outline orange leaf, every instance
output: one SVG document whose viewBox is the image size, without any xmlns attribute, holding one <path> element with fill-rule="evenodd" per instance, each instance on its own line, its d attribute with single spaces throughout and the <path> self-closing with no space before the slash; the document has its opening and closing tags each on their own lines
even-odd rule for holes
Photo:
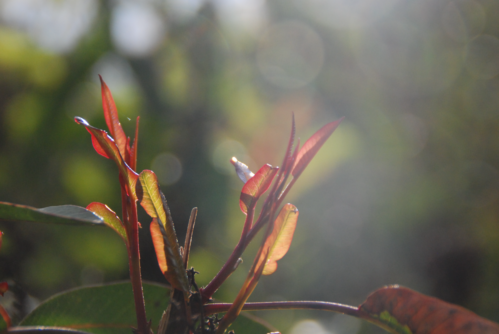
<svg viewBox="0 0 499 334">
<path fill-rule="evenodd" d="M 155 219 L 163 239 L 162 250 L 158 241 L 156 240 L 155 245 L 156 253 L 160 252 L 162 255 L 158 257 L 158 261 L 165 277 L 174 288 L 183 292 L 187 297 L 190 292 L 190 289 L 186 271 L 183 264 L 183 260 L 180 254 L 180 249 L 170 212 L 163 195 L 160 190 L 156 175 L 151 170 L 143 170 L 140 174 L 136 192 L 142 206 L 145 210 L 153 219 L 153 226 Z M 151 231 L 157 228 L 151 226 Z M 158 238 L 155 230 L 156 235 L 152 238 Z M 162 260 L 166 264 L 161 264 Z"/>
<path fill-rule="evenodd" d="M 393 333 L 410 334 L 499 334 L 499 325 L 480 316 L 462 307 L 442 301 L 436 298 L 424 295 L 404 287 L 390 286 L 376 290 L 358 307 L 362 318 L 372 322 Z"/>
<path fill-rule="evenodd" d="M 266 164 L 258 170 L 258 172 L 245 183 L 241 192 L 240 201 L 240 207 L 244 214 L 247 214 L 249 208 L 254 208 L 259 198 L 267 191 L 271 184 L 279 168 Z"/>
<path fill-rule="evenodd" d="M 277 218 L 276 218 L 273 230 L 266 242 L 270 246 L 270 250 L 262 274 L 267 275 L 273 274 L 277 268 L 277 261 L 281 259 L 289 250 L 297 223 L 299 213 L 296 207 L 292 204 L 287 203 L 281 210 Z"/>
<path fill-rule="evenodd" d="M 8 290 L 8 283 L 6 282 L 0 282 L 0 295 L 2 295 L 3 297 L 4 293 Z"/>
<path fill-rule="evenodd" d="M 154 218 L 150 225 L 150 231 L 153 243 L 157 258 L 160 269 L 162 273 L 166 273 L 168 271 L 168 267 L 167 263 L 164 249 L 165 245 L 164 244 L 163 235 L 161 232 L 159 224 L 156 218 Z"/>
<path fill-rule="evenodd" d="M 101 83 L 101 91 L 105 120 L 111 135 L 115 140 L 120 153 L 123 157 L 125 156 L 126 144 L 127 140 L 124 132 L 119 121 L 117 109 L 111 93 L 108 87 L 99 74 L 99 76 Z"/>
<path fill-rule="evenodd" d="M 325 125 L 310 137 L 304 144 L 301 148 L 296 158 L 294 166 L 292 172 L 291 172 L 294 178 L 297 178 L 303 171 L 325 142 L 335 130 L 343 119 L 343 118 L 329 123 Z"/>
</svg>

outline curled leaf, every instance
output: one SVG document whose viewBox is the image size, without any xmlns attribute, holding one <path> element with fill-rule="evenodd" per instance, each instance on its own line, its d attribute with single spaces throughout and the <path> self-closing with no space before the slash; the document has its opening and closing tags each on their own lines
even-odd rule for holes
<svg viewBox="0 0 499 334">
<path fill-rule="evenodd" d="M 128 166 L 124 159 L 124 155 L 121 154 L 114 140 L 108 135 L 106 131 L 91 126 L 87 121 L 80 117 L 75 117 L 75 122 L 81 125 L 83 125 L 92 136 L 92 142 L 95 150 L 103 156 L 114 161 L 118 167 L 121 173 L 125 178 L 129 189 L 133 193 L 129 194 L 133 199 L 135 196 L 135 184 L 138 176 L 132 168 Z"/>
<path fill-rule="evenodd" d="M 126 232 L 122 222 L 114 211 L 110 209 L 107 205 L 97 202 L 93 202 L 88 205 L 86 209 L 94 213 L 103 219 L 104 223 L 118 233 L 124 241 L 128 245 Z"/>
<path fill-rule="evenodd" d="M 245 183 L 241 192 L 240 201 L 240 207 L 243 213 L 247 214 L 249 208 L 254 208 L 259 198 L 267 191 L 271 184 L 278 170 L 278 167 L 273 167 L 268 164 L 266 164 L 258 170 L 258 172 Z"/>
<path fill-rule="evenodd" d="M 163 237 L 163 251 L 166 262 L 166 269 L 162 270 L 165 277 L 173 287 L 189 295 L 189 285 L 186 272 L 184 267 L 179 245 L 171 216 L 163 194 L 160 190 L 156 175 L 151 170 L 145 170 L 140 173 L 136 191 L 140 203 L 145 210 L 153 219 L 153 226 L 155 218 L 159 226 L 160 232 Z M 157 231 L 153 238 L 157 238 Z M 155 243 L 155 247 L 158 255 L 158 250 Z M 158 256 L 158 263 L 161 259 Z M 151 230 L 156 227 L 151 227 Z M 160 262 L 160 267 L 163 265 Z"/>
<path fill-rule="evenodd" d="M 344 118 L 340 119 L 329 123 L 325 125 L 311 136 L 304 144 L 299 151 L 297 156 L 291 173 L 296 179 L 303 171 L 325 142 L 335 130 Z"/>
<path fill-rule="evenodd" d="M 289 250 L 297 223 L 299 213 L 296 207 L 292 204 L 287 203 L 281 210 L 275 221 L 273 231 L 267 240 L 268 244 L 272 244 L 263 270 L 262 275 L 269 275 L 274 273 L 277 268 L 277 261 L 281 259 Z"/>
<path fill-rule="evenodd" d="M 445 302 L 436 298 L 424 295 L 407 288 L 396 286 L 389 286 L 377 290 L 369 296 L 364 303 L 359 306 L 363 318 L 376 324 L 392 333 L 409 334 L 495 334 L 499 333 L 499 325 L 480 316 L 462 307 Z"/>
<path fill-rule="evenodd" d="M 235 167 L 236 173 L 240 179 L 244 183 L 245 183 L 251 178 L 255 175 L 249 168 L 247 165 L 237 160 L 237 158 L 233 157 L 232 157 L 230 161 L 233 165 Z"/>
</svg>

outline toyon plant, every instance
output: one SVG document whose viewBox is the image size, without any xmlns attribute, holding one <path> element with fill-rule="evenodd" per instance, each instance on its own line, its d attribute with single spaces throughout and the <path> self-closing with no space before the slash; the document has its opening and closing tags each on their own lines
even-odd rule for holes
<svg viewBox="0 0 499 334">
<path fill-rule="evenodd" d="M 78 116 L 74 120 L 89 131 L 95 152 L 116 163 L 121 191 L 121 218 L 105 204 L 94 202 L 85 208 L 69 205 L 49 207 L 41 209 L 15 204 L 0 202 L 0 219 L 11 221 L 25 221 L 62 224 L 108 226 L 122 238 L 128 253 L 130 282 L 118 283 L 75 289 L 48 299 L 14 326 L 6 310 L 0 305 L 0 333 L 75 333 L 116 334 L 126 333 L 147 334 L 222 334 L 229 330 L 238 333 L 266 333 L 270 330 L 256 321 L 240 316 L 243 311 L 305 309 L 337 312 L 369 321 L 391 333 L 408 334 L 438 333 L 443 334 L 499 334 L 499 325 L 483 318 L 468 310 L 399 286 L 388 286 L 375 291 L 358 307 L 320 301 L 247 302 L 262 276 L 273 274 L 278 268 L 278 261 L 282 259 L 290 248 L 299 214 L 297 207 L 283 200 L 307 166 L 325 142 L 340 124 L 341 119 L 324 125 L 301 146 L 299 140 L 295 141 L 295 126 L 293 117 L 291 133 L 281 166 L 277 168 L 265 163 L 255 174 L 243 163 L 234 158 L 230 160 L 243 184 L 238 205 L 245 216 L 240 239 L 229 258 L 208 285 L 199 288 L 195 280 L 195 270 L 189 267 L 189 256 L 197 209 L 192 209 L 185 241 L 181 248 L 178 242 L 170 211 L 155 174 L 152 170 L 137 171 L 137 148 L 139 121 L 137 117 L 134 141 L 125 135 L 118 118 L 118 113 L 109 89 L 101 77 L 101 85 L 104 114 L 109 132 L 94 127 Z M 141 278 L 137 210 L 138 203 L 151 218 L 150 233 L 160 269 L 169 285 L 160 285 L 143 282 Z M 262 241 L 248 273 L 234 301 L 227 303 L 214 302 L 212 298 L 218 289 L 237 268 L 245 249 L 258 233 L 263 234 Z M 6 282 L 0 282 L 0 296 L 9 290 Z M 2 235 L 0 231 L 0 249 L 2 244 Z"/>
</svg>

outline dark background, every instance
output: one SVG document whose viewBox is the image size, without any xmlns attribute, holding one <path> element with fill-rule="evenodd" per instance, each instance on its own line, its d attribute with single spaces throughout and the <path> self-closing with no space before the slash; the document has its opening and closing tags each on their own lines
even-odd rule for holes
<svg viewBox="0 0 499 334">
<path fill-rule="evenodd" d="M 191 264 L 199 271 L 198 282 L 205 285 L 221 266 L 237 242 L 244 219 L 237 202 L 241 185 L 228 161 L 234 155 L 255 171 L 266 162 L 277 166 L 281 162 L 294 112 L 302 142 L 325 123 L 346 116 L 343 122 L 304 173 L 287 199 L 299 207 L 300 217 L 293 244 L 274 275 L 262 279 L 251 300 L 323 300 L 358 305 L 375 288 L 397 283 L 460 305 L 499 322 L 499 38 L 499 1 L 329 0 L 186 0 L 112 1 L 84 0 L 0 0 L 0 200 L 40 207 L 64 204 L 86 205 L 94 201 L 104 202 L 120 213 L 119 187 L 115 165 L 94 153 L 88 133 L 72 119 L 80 115 L 97 127 L 104 127 L 97 74 L 101 74 L 113 92 L 125 131 L 132 137 L 136 116 L 141 116 L 138 169 L 152 169 L 159 175 L 182 241 L 191 207 L 199 207 Z M 68 288 L 128 278 L 126 251 L 118 236 L 104 229 L 0 222 L 5 242 L 0 254 L 0 280 L 11 280 L 39 301 Z M 377 329 L 342 316 L 301 311 L 273 312 L 262 315 L 285 333 L 379 333 Z M 148 234 L 149 219 L 140 211 L 143 278 L 162 282 Z M 252 261 L 255 247 L 249 249 L 241 266 L 215 297 L 228 302 L 234 299 Z"/>
</svg>

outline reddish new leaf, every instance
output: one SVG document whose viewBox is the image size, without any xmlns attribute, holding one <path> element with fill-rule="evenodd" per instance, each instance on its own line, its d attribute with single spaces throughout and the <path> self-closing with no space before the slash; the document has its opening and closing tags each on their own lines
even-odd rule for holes
<svg viewBox="0 0 499 334">
<path fill-rule="evenodd" d="M 75 121 L 76 123 L 84 126 L 91 135 L 93 145 L 96 151 L 103 156 L 114 161 L 118 167 L 121 173 L 126 179 L 126 181 L 131 192 L 130 196 L 135 197 L 135 184 L 137 180 L 138 174 L 127 165 L 114 140 L 108 135 L 106 131 L 91 126 L 87 121 L 80 117 L 75 117 Z"/>
<path fill-rule="evenodd" d="M 266 244 L 271 247 L 263 270 L 262 275 L 271 275 L 277 270 L 277 261 L 281 259 L 289 250 L 297 223 L 299 213 L 296 207 L 292 204 L 288 203 L 282 209 L 275 221 L 273 230 L 271 234 L 267 239 Z"/>
<path fill-rule="evenodd" d="M 136 125 L 134 141 L 131 147 L 130 152 L 130 158 L 129 163 L 130 167 L 134 170 L 136 170 L 137 158 L 137 149 L 139 134 L 139 123 L 140 117 L 137 117 L 136 121 Z"/>
<path fill-rule="evenodd" d="M 165 245 L 162 233 L 158 222 L 156 218 L 154 218 L 150 225 L 150 231 L 155 251 L 157 258 L 158 264 L 162 273 L 168 272 L 168 266 L 164 249 Z"/>
<path fill-rule="evenodd" d="M 247 215 L 248 209 L 254 208 L 259 198 L 267 191 L 271 184 L 279 168 L 266 164 L 258 170 L 256 174 L 245 183 L 241 192 L 240 201 L 240 207 L 243 212 Z"/>
<path fill-rule="evenodd" d="M 94 202 L 87 205 L 86 209 L 94 213 L 103 219 L 104 223 L 118 233 L 124 241 L 128 245 L 126 232 L 122 222 L 121 221 L 114 211 L 110 209 L 107 205 L 98 202 Z"/>
<path fill-rule="evenodd" d="M 338 120 L 327 124 L 320 129 L 306 141 L 298 153 L 291 173 L 295 179 L 300 175 L 318 151 L 338 126 L 343 119 L 342 118 Z"/>
<path fill-rule="evenodd" d="M 8 290 L 8 283 L 6 282 L 0 282 L 0 295 L 2 295 L 3 297 L 4 293 Z"/>
<path fill-rule="evenodd" d="M 499 325 L 493 322 L 481 317 L 466 309 L 443 301 L 433 297 L 427 296 L 406 288 L 395 286 L 389 286 L 378 290 L 371 294 L 359 308 L 361 317 L 376 324 L 392 333 L 407 334 L 499 334 Z"/>
<path fill-rule="evenodd" d="M 119 151 L 124 158 L 125 155 L 126 145 L 127 139 L 119 121 L 117 109 L 111 93 L 108 87 L 99 74 L 99 76 L 101 83 L 101 88 L 102 100 L 104 112 L 105 120 L 112 137 L 115 139 Z"/>
</svg>

